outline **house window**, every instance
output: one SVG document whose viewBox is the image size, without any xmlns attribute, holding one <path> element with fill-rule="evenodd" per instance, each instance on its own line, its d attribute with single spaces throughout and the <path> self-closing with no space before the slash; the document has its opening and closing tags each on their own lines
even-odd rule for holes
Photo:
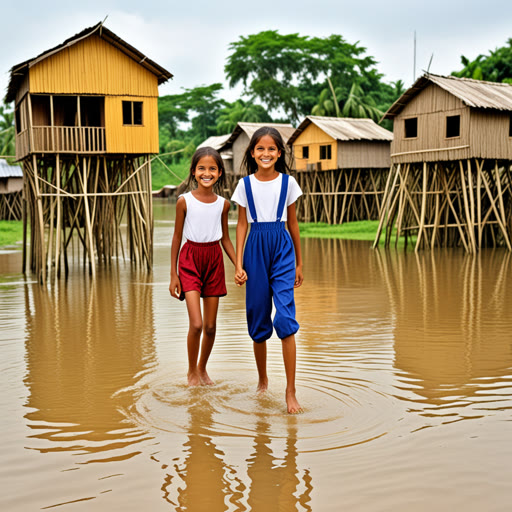
<svg viewBox="0 0 512 512">
<path fill-rule="evenodd" d="M 405 138 L 416 138 L 418 135 L 418 120 L 419 119 L 415 118 L 404 119 Z"/>
<path fill-rule="evenodd" d="M 512 137 L 512 115 L 510 115 L 509 120 L 509 137 Z"/>
<path fill-rule="evenodd" d="M 123 119 L 123 125 L 142 125 L 142 107 L 143 103 L 138 101 L 122 101 Z"/>
<path fill-rule="evenodd" d="M 15 110 L 15 118 L 16 132 L 18 135 L 21 131 L 21 117 L 19 108 Z"/>
<path fill-rule="evenodd" d="M 453 116 L 446 116 L 446 138 L 460 137 L 460 115 L 455 115 Z"/>
<path fill-rule="evenodd" d="M 302 149 L 302 158 L 304 159 L 308 159 L 309 157 L 309 146 L 303 146 Z"/>
<path fill-rule="evenodd" d="M 320 148 L 320 160 L 330 160 L 332 157 L 331 149 L 331 145 L 321 145 Z"/>
</svg>

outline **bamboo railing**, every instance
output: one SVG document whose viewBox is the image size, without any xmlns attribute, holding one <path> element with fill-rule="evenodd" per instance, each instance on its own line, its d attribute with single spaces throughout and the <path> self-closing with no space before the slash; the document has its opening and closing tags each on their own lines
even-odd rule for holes
<svg viewBox="0 0 512 512">
<path fill-rule="evenodd" d="M 33 140 L 33 145 L 32 152 L 41 153 L 91 153 L 95 154 L 105 152 L 105 127 L 79 127 L 57 126 L 35 126 L 32 128 Z"/>
</svg>

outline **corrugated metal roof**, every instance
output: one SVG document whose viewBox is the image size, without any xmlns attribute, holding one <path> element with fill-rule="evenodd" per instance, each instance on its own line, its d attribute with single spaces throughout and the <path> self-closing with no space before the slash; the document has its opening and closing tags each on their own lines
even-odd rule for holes
<svg viewBox="0 0 512 512">
<path fill-rule="evenodd" d="M 23 178 L 23 173 L 21 167 L 18 165 L 9 165 L 4 159 L 0 159 L 0 178 Z"/>
<path fill-rule="evenodd" d="M 223 148 L 229 147 L 238 137 L 242 131 L 246 133 L 249 138 L 250 139 L 256 130 L 262 127 L 268 126 L 277 129 L 283 138 L 284 143 L 286 144 L 291 135 L 294 133 L 295 129 L 291 124 L 279 123 L 253 123 L 239 122 L 234 130 L 228 139 L 223 146 Z"/>
<path fill-rule="evenodd" d="M 390 141 L 394 138 L 392 132 L 380 126 L 370 119 L 362 118 L 364 119 L 330 117 L 318 116 L 307 116 L 290 138 L 287 143 L 291 145 L 304 130 L 308 126 L 312 123 L 319 127 L 324 132 L 336 140 L 345 141 L 367 140 L 374 141 Z"/>
<path fill-rule="evenodd" d="M 223 134 L 225 135 L 217 136 L 212 136 L 208 138 L 196 147 L 198 149 L 202 147 L 211 147 L 214 149 L 219 150 L 225 143 L 229 138 L 232 134 Z"/>
<path fill-rule="evenodd" d="M 9 103 L 15 100 L 16 92 L 28 71 L 29 67 L 68 47 L 73 45 L 83 39 L 95 34 L 101 37 L 141 65 L 157 76 L 159 85 L 173 77 L 173 75 L 153 61 L 108 29 L 100 22 L 94 26 L 85 29 L 55 47 L 45 51 L 36 57 L 23 62 L 12 67 L 10 73 L 10 79 L 5 98 L 5 103 Z"/>
<path fill-rule="evenodd" d="M 506 111 L 512 111 L 512 85 L 504 83 L 490 82 L 450 76 L 443 76 L 431 74 L 424 74 L 388 109 L 383 118 L 392 118 L 399 114 L 404 107 L 417 95 L 430 84 L 433 83 L 458 98 L 466 105 L 470 107 Z"/>
</svg>

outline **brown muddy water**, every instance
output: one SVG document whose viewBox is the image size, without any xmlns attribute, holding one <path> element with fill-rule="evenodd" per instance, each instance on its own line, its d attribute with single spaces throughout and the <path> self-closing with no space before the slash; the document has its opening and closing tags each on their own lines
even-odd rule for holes
<svg viewBox="0 0 512 512">
<path fill-rule="evenodd" d="M 187 317 L 184 304 L 169 297 L 168 283 L 173 204 L 162 201 L 155 204 L 155 264 L 153 273 L 136 272 L 123 262 L 115 272 L 101 272 L 93 284 L 77 266 L 68 281 L 46 289 L 19 273 L 21 254 L 6 252 L 0 255 L 0 413 L 2 418 L 0 510 L 8 512 L 47 510 L 77 511 L 320 511 L 509 511 L 512 497 L 512 260 L 508 251 L 484 251 L 475 257 L 449 250 L 418 254 L 372 251 L 366 242 L 303 239 L 305 283 L 296 293 L 299 323 L 297 388 L 305 413 L 296 417 L 285 414 L 284 375 L 279 339 L 269 340 L 270 391 L 264 398 L 255 395 L 256 372 L 244 315 L 244 291 L 234 286 L 228 260 L 228 296 L 221 299 L 217 339 L 209 364 L 215 386 L 190 389 L 185 386 Z"/>
</svg>

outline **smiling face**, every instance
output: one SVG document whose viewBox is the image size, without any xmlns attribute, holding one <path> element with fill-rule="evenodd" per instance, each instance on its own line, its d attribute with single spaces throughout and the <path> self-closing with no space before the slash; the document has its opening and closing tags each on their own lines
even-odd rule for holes
<svg viewBox="0 0 512 512">
<path fill-rule="evenodd" d="M 277 161 L 281 157 L 281 152 L 278 148 L 273 138 L 269 135 L 264 135 L 259 139 L 251 153 L 251 155 L 255 160 L 259 170 L 273 170 Z"/>
<path fill-rule="evenodd" d="M 211 189 L 218 180 L 222 173 L 222 171 L 220 171 L 215 159 L 211 155 L 206 155 L 199 159 L 194 171 L 193 174 L 198 184 L 198 188 Z"/>
</svg>

